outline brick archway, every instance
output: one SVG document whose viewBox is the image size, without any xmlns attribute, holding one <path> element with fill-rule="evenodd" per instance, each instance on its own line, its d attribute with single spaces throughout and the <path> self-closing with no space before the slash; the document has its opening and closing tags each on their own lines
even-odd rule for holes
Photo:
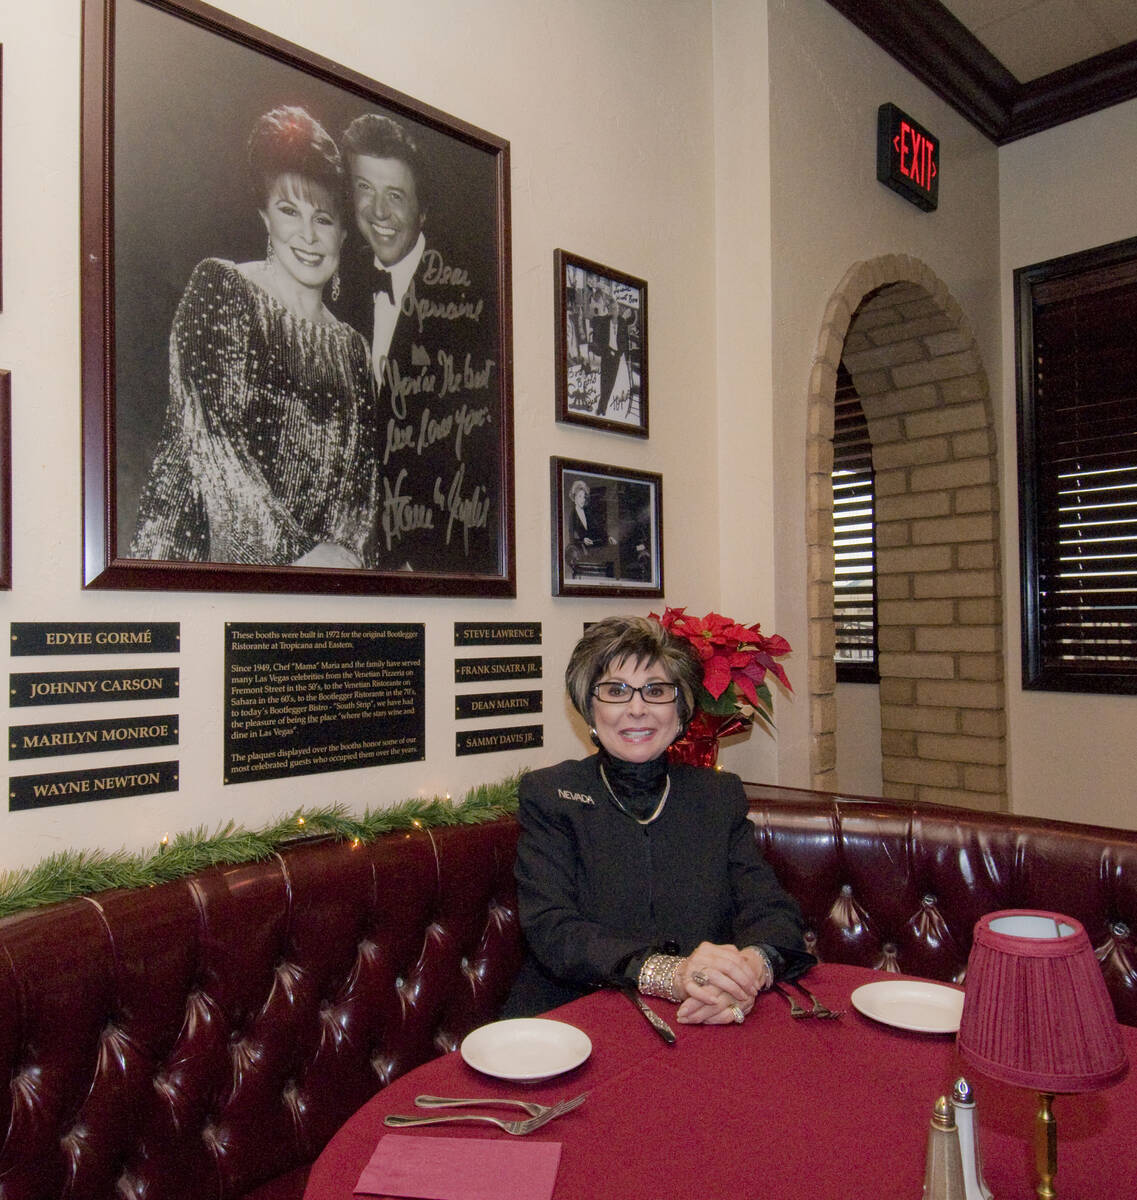
<svg viewBox="0 0 1137 1200">
<path fill-rule="evenodd" d="M 810 376 L 808 430 L 809 656 L 812 786 L 837 791 L 838 779 L 833 622 L 832 443 L 837 365 L 844 359 L 860 395 L 872 440 L 877 486 L 877 551 L 882 771 L 885 796 L 994 809 L 1006 808 L 1002 603 L 995 427 L 987 382 L 968 321 L 942 281 L 923 263 L 909 256 L 891 255 L 855 264 L 829 299 Z"/>
</svg>

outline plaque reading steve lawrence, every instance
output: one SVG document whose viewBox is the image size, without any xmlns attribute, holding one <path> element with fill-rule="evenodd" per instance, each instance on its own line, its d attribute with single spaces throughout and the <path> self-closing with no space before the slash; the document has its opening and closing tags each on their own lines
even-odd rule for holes
<svg viewBox="0 0 1137 1200">
<path fill-rule="evenodd" d="M 424 759 L 424 626 L 420 624 L 376 624 L 328 625 L 298 624 L 230 624 L 226 625 L 224 782 L 228 784 Z"/>
</svg>

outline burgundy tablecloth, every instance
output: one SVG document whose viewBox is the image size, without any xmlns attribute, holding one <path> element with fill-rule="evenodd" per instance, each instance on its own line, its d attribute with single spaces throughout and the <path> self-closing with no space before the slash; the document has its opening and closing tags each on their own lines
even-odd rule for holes
<svg viewBox="0 0 1137 1200">
<path fill-rule="evenodd" d="M 774 993 L 763 994 L 743 1026 L 675 1026 L 678 1044 L 667 1048 L 624 996 L 606 992 L 587 997 L 550 1014 L 584 1029 L 594 1043 L 591 1058 L 568 1074 L 534 1085 L 508 1084 L 477 1073 L 456 1052 L 418 1068 L 379 1093 L 344 1125 L 313 1167 L 304 1200 L 351 1200 L 355 1183 L 381 1137 L 386 1113 L 415 1113 L 414 1096 L 420 1093 L 468 1097 L 506 1095 L 546 1102 L 588 1091 L 585 1105 L 529 1136 L 563 1143 L 554 1200 L 678 1200 L 682 1197 L 841 1200 L 921 1196 L 928 1124 L 934 1102 L 963 1073 L 975 1087 L 986 1178 L 998 1200 L 1033 1200 L 1033 1094 L 995 1084 L 967 1068 L 957 1055 L 954 1036 L 910 1033 L 874 1022 L 850 1008 L 852 989 L 881 975 L 862 968 L 822 964 L 809 975 L 808 986 L 830 1005 L 847 1009 L 840 1021 L 792 1020 L 786 1003 Z M 1102 1093 L 1056 1098 L 1059 1145 L 1058 1193 L 1064 1200 L 1137 1197 L 1134 1132 L 1137 1127 L 1137 1068 L 1122 1083 Z M 510 1137 L 490 1126 L 454 1124 L 414 1130 L 419 1137 Z M 1131 1063 L 1137 1058 L 1137 1029 L 1123 1028 Z M 672 1019 L 674 1006 L 653 1000 L 658 1012 Z"/>
</svg>

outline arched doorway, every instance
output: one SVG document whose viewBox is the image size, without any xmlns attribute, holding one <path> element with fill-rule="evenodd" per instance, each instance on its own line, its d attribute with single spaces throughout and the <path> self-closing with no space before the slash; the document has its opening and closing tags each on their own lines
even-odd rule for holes
<svg viewBox="0 0 1137 1200">
<path fill-rule="evenodd" d="M 843 358 L 859 393 L 872 440 L 877 500 L 877 558 L 882 776 L 887 797 L 959 804 L 989 810 L 1007 807 L 1001 568 L 995 426 L 987 381 L 968 321 L 942 281 L 922 262 L 904 255 L 891 255 L 853 265 L 829 300 L 819 337 L 810 387 L 807 530 L 810 539 L 811 771 L 813 787 L 835 791 L 839 786 L 833 653 L 832 434 L 837 367 Z"/>
</svg>

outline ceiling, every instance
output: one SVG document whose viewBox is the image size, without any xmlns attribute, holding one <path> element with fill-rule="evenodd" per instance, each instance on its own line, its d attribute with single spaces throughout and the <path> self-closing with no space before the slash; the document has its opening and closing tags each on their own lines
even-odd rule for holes
<svg viewBox="0 0 1137 1200">
<path fill-rule="evenodd" d="M 1004 144 L 1137 96 L 1137 2 L 1133 0 L 942 0 L 827 0 L 837 9 L 997 144 Z"/>
</svg>

